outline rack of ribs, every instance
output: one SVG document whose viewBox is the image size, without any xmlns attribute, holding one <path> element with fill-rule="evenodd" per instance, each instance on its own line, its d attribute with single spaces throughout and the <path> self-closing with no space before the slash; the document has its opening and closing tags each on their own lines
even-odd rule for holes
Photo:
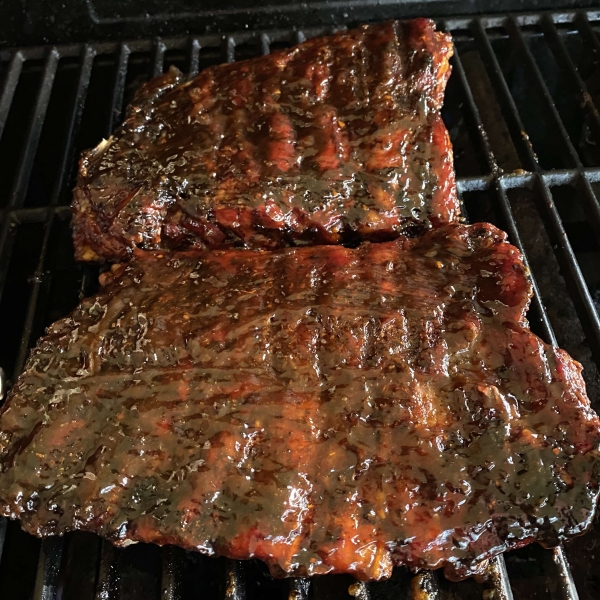
<svg viewBox="0 0 600 600">
<path fill-rule="evenodd" d="M 432 21 L 422 19 L 371 25 L 308 41 L 298 46 L 253 59 L 210 67 L 188 81 L 176 68 L 142 86 L 127 109 L 125 121 L 110 138 L 82 155 L 72 207 L 75 249 L 78 260 L 122 260 L 135 249 L 162 250 L 227 247 L 272 248 L 311 243 L 333 244 L 350 240 L 388 240 L 456 220 L 459 214 L 450 140 L 440 114 L 452 50 L 450 36 L 436 31 Z"/>
<path fill-rule="evenodd" d="M 422 236 L 350 248 L 333 246 L 287 248 L 271 252 L 230 249 L 176 253 L 146 252 L 102 275 L 102 288 L 67 317 L 52 325 L 33 351 L 0 416 L 0 513 L 20 520 L 27 531 L 42 537 L 75 529 L 97 532 L 120 546 L 139 541 L 178 545 L 212 555 L 263 559 L 275 576 L 349 572 L 363 580 L 389 577 L 393 565 L 440 568 L 453 580 L 475 573 L 492 555 L 536 541 L 550 547 L 584 530 L 592 520 L 598 495 L 600 422 L 586 395 L 580 365 L 562 350 L 550 347 L 529 331 L 525 313 L 532 292 L 520 254 L 492 224 L 451 224 L 430 230 Z"/>
</svg>

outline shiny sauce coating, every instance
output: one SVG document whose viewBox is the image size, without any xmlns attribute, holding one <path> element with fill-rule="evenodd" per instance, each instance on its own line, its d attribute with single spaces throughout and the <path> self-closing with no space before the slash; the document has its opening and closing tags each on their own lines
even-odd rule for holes
<svg viewBox="0 0 600 600">
<path fill-rule="evenodd" d="M 20 519 L 24 529 L 41 537 L 77 529 L 96 532 L 123 546 L 136 541 L 174 544 L 211 555 L 263 559 L 275 576 L 350 573 L 364 580 L 389 577 L 393 565 L 444 569 L 448 577 L 461 578 L 477 572 L 485 558 L 534 541 L 550 546 L 583 531 L 591 522 L 598 493 L 600 424 L 587 399 L 580 364 L 530 333 L 524 316 L 531 292 L 519 251 L 505 241 L 505 234 L 488 224 L 442 226 L 417 239 L 363 245 L 356 249 L 334 246 L 292 248 L 271 252 L 228 250 L 167 254 L 145 253 L 103 275 L 101 293 L 83 301 L 71 315 L 52 325 L 33 351 L 0 416 L 0 504 L 2 515 Z"/>
<path fill-rule="evenodd" d="M 75 248 L 78 260 L 120 260 L 130 255 L 133 249 L 179 249 L 228 247 L 272 248 L 313 243 L 331 244 L 357 239 L 386 240 L 455 220 L 459 216 L 451 144 L 440 113 L 452 49 L 449 35 L 436 31 L 432 20 L 419 20 L 371 25 L 306 42 L 298 46 L 254 59 L 210 67 L 188 82 L 175 68 L 140 88 L 127 110 L 126 119 L 113 136 L 83 154 L 72 204 Z"/>
</svg>

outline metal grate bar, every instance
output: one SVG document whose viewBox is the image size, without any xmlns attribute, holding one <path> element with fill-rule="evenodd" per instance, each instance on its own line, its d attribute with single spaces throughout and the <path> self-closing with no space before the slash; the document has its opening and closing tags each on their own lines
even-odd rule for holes
<svg viewBox="0 0 600 600">
<path fill-rule="evenodd" d="M 81 51 L 81 55 L 77 87 L 74 101 L 66 131 L 67 137 L 60 164 L 57 179 L 50 199 L 49 206 L 56 206 L 63 191 L 74 162 L 75 156 L 75 138 L 80 126 L 86 99 L 92 71 L 95 52 L 92 47 L 88 45 L 84 45 Z"/>
<path fill-rule="evenodd" d="M 534 293 L 532 304 L 538 315 L 546 331 L 551 331 L 551 327 L 545 310 L 542 304 L 541 295 L 537 282 L 529 266 L 528 261 L 515 219 L 512 212 L 502 179 L 498 179 L 492 184 L 498 199 L 505 225 L 508 231 L 511 242 L 518 247 L 522 254 L 524 263 L 529 270 L 531 283 Z M 464 95 L 467 112 L 477 134 L 477 138 L 480 145 L 485 151 L 488 162 L 497 173 L 498 168 L 480 115 L 467 79 L 457 52 L 456 54 L 456 63 L 463 94 Z"/>
<path fill-rule="evenodd" d="M 5 216 L 1 223 L 0 234 L 0 297 L 2 296 L 9 265 L 14 240 L 13 231 L 15 220 L 12 213 Z"/>
<path fill-rule="evenodd" d="M 48 54 L 45 63 L 43 75 L 34 110 L 26 136 L 26 143 L 19 160 L 17 173 L 9 199 L 9 206 L 14 207 L 21 206 L 25 198 L 36 152 L 41 134 L 59 60 L 59 53 L 53 48 Z"/>
<path fill-rule="evenodd" d="M 441 600 L 442 597 L 436 573 L 433 571 L 423 571 L 412 578 L 410 584 L 411 596 L 413 600 Z"/>
<path fill-rule="evenodd" d="M 57 597 L 59 572 L 61 563 L 64 545 L 64 537 L 55 536 L 47 538 L 42 541 L 39 558 L 33 595 L 33 600 L 55 600 Z"/>
<path fill-rule="evenodd" d="M 537 92 L 543 99 L 542 105 L 552 125 L 554 131 L 558 132 L 561 144 L 561 148 L 565 165 L 578 168 L 582 168 L 582 165 L 577 152 L 564 125 L 544 80 L 541 72 L 526 42 L 520 29 L 516 23 L 514 17 L 507 18 L 506 27 L 508 32 L 514 43 L 526 69 L 529 77 Z"/>
<path fill-rule="evenodd" d="M 161 559 L 162 563 L 161 570 L 161 600 L 179 600 L 181 596 L 179 586 L 185 553 L 183 550 L 174 546 L 163 546 L 161 554 Z"/>
<path fill-rule="evenodd" d="M 556 568 L 559 584 L 556 591 L 559 594 L 560 600 L 579 600 L 579 596 L 575 586 L 569 565 L 565 555 L 563 547 L 560 546 L 552 550 L 552 558 Z"/>
<path fill-rule="evenodd" d="M 555 346 L 557 345 L 551 324 L 541 298 L 542 298 L 540 290 L 536 280 L 529 266 L 529 263 L 513 212 L 506 191 L 499 181 L 495 189 L 503 219 L 505 221 L 511 242 L 518 247 L 522 254 L 524 263 L 528 270 L 533 292 L 532 305 L 539 318 L 547 342 Z"/>
<path fill-rule="evenodd" d="M 586 283 L 570 243 L 548 186 L 539 172 L 539 166 L 532 146 L 526 134 L 517 109 L 492 48 L 486 33 L 482 28 L 480 20 L 475 20 L 474 33 L 482 48 L 484 59 L 489 68 L 489 75 L 493 85 L 497 92 L 500 105 L 512 135 L 519 154 L 525 158 L 528 168 L 535 172 L 534 185 L 543 199 L 543 204 L 551 226 L 557 249 L 566 265 L 579 301 L 584 310 L 584 314 L 591 328 L 596 345 L 600 348 L 600 319 L 597 313 Z"/>
<path fill-rule="evenodd" d="M 128 64 L 131 51 L 130 47 L 126 43 L 119 44 L 119 50 L 114 84 L 109 117 L 105 133 L 108 138 L 111 135 L 116 123 L 120 121 L 123 104 L 123 99 L 127 73 Z"/>
<path fill-rule="evenodd" d="M 198 39 L 192 38 L 189 45 L 188 54 L 189 59 L 188 62 L 188 73 L 189 77 L 194 77 L 198 73 L 199 67 L 199 60 L 200 44 Z"/>
<path fill-rule="evenodd" d="M 16 51 L 22 52 L 25 60 L 40 59 L 44 57 L 48 47 L 42 46 L 35 47 L 13 48 L 0 49 L 0 61 L 6 61 Z M 132 52 L 141 53 L 152 52 L 153 40 L 145 39 L 131 39 L 123 41 L 130 47 Z M 94 42 L 94 47 L 98 54 L 107 55 L 117 53 L 121 42 L 111 41 L 113 42 Z M 328 27 L 319 26 L 305 28 L 304 31 L 308 37 L 327 34 L 329 32 L 343 30 L 346 26 Z M 163 40 L 168 50 L 184 50 L 187 42 L 186 38 L 178 37 L 164 37 Z M 79 49 L 77 44 L 53 45 L 62 57 L 73 57 L 78 55 Z M 201 36 L 201 46 L 218 48 L 224 37 L 219 34 L 209 34 Z M 256 31 L 249 30 L 235 33 L 237 44 L 251 42 L 256 39 Z M 274 29 L 268 30 L 268 34 L 274 39 L 283 39 L 290 40 L 290 28 L 285 29 Z"/>
<path fill-rule="evenodd" d="M 539 69 L 514 19 L 510 17 L 507 21 L 507 29 L 514 40 L 527 68 L 529 76 L 534 83 L 538 93 L 542 98 L 542 106 L 549 117 L 552 129 L 560 134 L 559 137 L 562 143 L 563 156 L 567 165 L 582 169 L 582 165 L 579 156 L 570 139 L 556 106 Z M 585 208 L 600 232 L 600 205 L 586 176 L 582 176 L 576 181 L 585 203 Z"/>
<path fill-rule="evenodd" d="M 488 577 L 488 582 L 493 586 L 494 592 L 493 600 L 513 600 L 513 595 L 508 574 L 506 568 L 506 564 L 503 555 L 498 555 L 490 560 L 486 573 Z"/>
<path fill-rule="evenodd" d="M 13 56 L 5 78 L 0 99 L 0 139 L 2 136 L 3 130 L 5 125 L 22 69 L 24 58 L 22 52 L 18 51 Z"/>
<path fill-rule="evenodd" d="M 55 206 L 65 186 L 66 175 L 72 165 L 74 157 L 74 139 L 80 123 L 92 69 L 94 54 L 93 48 L 85 45 L 82 49 L 82 55 L 76 92 L 67 129 L 67 137 L 63 151 L 56 183 L 48 206 Z M 48 246 L 54 220 L 54 211 L 50 209 L 46 209 L 44 238 L 35 272 L 32 278 L 33 285 L 30 296 L 16 363 L 15 373 L 20 373 L 25 362 L 30 344 L 32 330 L 42 286 L 46 277 L 44 269 Z"/>
<path fill-rule="evenodd" d="M 349 595 L 353 597 L 357 600 L 370 600 L 370 593 L 366 582 L 358 581 L 349 586 L 348 591 Z M 426 596 L 421 600 L 429 600 Z"/>
<path fill-rule="evenodd" d="M 311 584 L 311 580 L 307 578 L 295 578 L 290 580 L 290 585 L 288 597 L 288 600 L 308 600 L 310 592 Z"/>
<path fill-rule="evenodd" d="M 226 36 L 223 40 L 223 44 L 222 49 L 224 56 L 224 58 L 227 63 L 231 63 L 235 61 L 235 55 L 236 41 L 233 36 Z"/>
<path fill-rule="evenodd" d="M 446 22 L 449 28 L 457 31 L 455 39 L 466 39 L 464 32 L 469 26 L 472 20 L 472 16 L 463 16 L 447 18 Z M 558 13 L 554 13 L 550 16 L 555 23 L 566 24 L 575 23 L 580 10 L 565 10 Z M 515 18 L 519 26 L 534 26 L 539 24 L 541 17 L 539 12 L 529 13 L 525 12 L 517 14 Z M 43 58 L 46 46 L 32 46 L 21 49 L 26 60 Z M 134 52 L 146 52 L 150 51 L 152 43 L 149 39 L 132 39 L 127 41 Z M 99 53 L 106 54 L 114 53 L 118 48 L 119 43 L 114 41 L 94 42 L 94 46 Z M 506 18 L 505 14 L 485 16 L 485 28 L 501 28 Z M 164 37 L 164 41 L 168 49 L 183 49 L 185 45 L 185 38 L 177 37 Z M 78 50 L 75 44 L 62 44 L 55 46 L 61 56 L 77 56 Z M 217 34 L 208 34 L 202 37 L 204 45 L 218 46 L 221 37 Z M 254 30 L 249 29 L 235 34 L 239 41 L 244 42 L 251 40 L 256 35 Z M 0 60 L 7 61 L 9 56 L 14 52 L 16 48 L 2 48 L 0 52 Z M 324 27 L 311 27 L 304 29 L 310 36 L 323 32 Z M 269 32 L 275 35 L 289 35 L 289 29 L 273 29 Z M 598 20 L 600 16 L 598 11 L 587 10 L 587 13 L 592 20 Z M 375 12 L 372 19 L 377 19 Z M 342 27 L 338 26 L 337 31 Z"/>
<path fill-rule="evenodd" d="M 575 22 L 582 38 L 587 45 L 591 47 L 591 52 L 595 55 L 597 59 L 600 59 L 600 41 L 592 28 L 585 12 L 579 12 L 576 17 Z"/>
<path fill-rule="evenodd" d="M 303 30 L 299 29 L 295 31 L 294 36 L 293 43 L 298 44 L 300 44 L 304 42 L 307 38 Z"/>
<path fill-rule="evenodd" d="M 559 216 L 549 190 L 543 177 L 538 173 L 536 177 L 543 196 L 555 222 L 554 227 L 559 226 L 562 230 L 561 241 L 568 246 L 562 249 L 572 255 L 570 267 L 574 267 L 578 273 L 575 282 L 579 284 L 578 291 L 589 297 L 589 293 L 567 239 Z M 564 557 L 562 546 L 554 550 L 555 562 L 559 571 L 562 583 L 561 587 L 563 600 L 577 600 L 578 597 L 568 563 Z M 497 194 L 503 214 L 507 224 L 512 241 L 523 251 L 522 244 L 506 192 L 499 179 L 497 183 Z M 492 55 L 494 68 L 494 75 L 501 78 L 501 81 L 496 81 L 496 87 L 500 92 L 500 97 L 508 94 L 509 98 L 504 97 L 504 105 L 511 104 L 516 111 L 512 98 L 489 43 L 486 32 L 481 30 L 486 39 L 487 45 Z M 553 346 L 557 346 L 557 341 L 542 301 L 538 301 L 536 304 L 540 314 L 545 337 Z M 534 299 L 540 297 L 535 281 L 532 276 L 532 282 L 534 289 Z M 517 113 L 515 122 L 520 121 Z M 597 321 L 597 313 L 593 312 Z"/>
<path fill-rule="evenodd" d="M 576 184 L 586 202 L 585 208 L 589 214 L 589 218 L 591 219 L 596 230 L 596 235 L 600 241 L 600 204 L 597 198 L 588 178 L 582 173 L 580 177 L 577 180 Z"/>
<path fill-rule="evenodd" d="M 42 247 L 35 272 L 31 279 L 32 289 L 29 298 L 27 311 L 20 342 L 15 368 L 14 377 L 21 373 L 27 356 L 34 321 L 42 284 L 45 278 L 44 270 L 44 266 L 52 225 L 54 220 L 52 211 L 48 211 Z"/>
<path fill-rule="evenodd" d="M 536 171 L 538 163 L 536 155 L 518 111 L 505 80 L 500 66 L 498 62 L 486 32 L 483 27 L 480 19 L 474 19 L 472 26 L 472 31 L 491 82 L 496 92 L 502 112 L 511 135 L 515 143 L 518 154 L 522 163 L 528 170 Z"/>
<path fill-rule="evenodd" d="M 4 517 L 0 517 L 0 560 L 1 560 L 5 542 L 8 519 Z"/>
<path fill-rule="evenodd" d="M 44 221 L 48 212 L 48 207 L 34 207 L 30 208 L 10 209 L 3 212 L 7 218 L 14 218 L 18 219 L 19 223 L 31 223 Z M 71 209 L 70 205 L 57 205 L 50 208 L 52 212 L 63 217 L 68 217 L 71 213 Z"/>
<path fill-rule="evenodd" d="M 101 541 L 101 555 L 95 594 L 95 600 L 117 600 L 120 594 L 118 561 L 115 547 L 107 541 L 103 539 Z"/>
<path fill-rule="evenodd" d="M 597 141 L 600 141 L 600 114 L 594 104 L 591 96 L 575 65 L 572 60 L 565 45 L 552 20 L 544 15 L 540 20 L 540 25 L 558 64 L 570 81 L 570 86 L 574 88 L 578 91 L 584 111 L 589 118 L 589 122 Z"/>
<path fill-rule="evenodd" d="M 226 576 L 225 600 L 246 600 L 246 588 L 244 572 L 244 566 L 242 562 L 228 559 L 227 561 Z"/>
<path fill-rule="evenodd" d="M 260 45 L 261 53 L 262 55 L 266 55 L 270 53 L 270 44 L 271 42 L 269 37 L 266 33 L 262 33 L 260 36 Z"/>
<path fill-rule="evenodd" d="M 471 128 L 477 131 L 476 139 L 486 159 L 487 165 L 491 172 L 495 174 L 499 172 L 499 168 L 494 155 L 477 106 L 470 88 L 459 53 L 455 46 L 453 60 L 452 58 L 454 72 L 458 75 L 458 79 L 461 87 L 461 91 L 465 99 L 468 109 L 466 116 L 471 122 Z M 480 180 L 480 177 L 474 179 Z"/>
<path fill-rule="evenodd" d="M 555 239 L 553 240 L 565 261 L 569 274 L 573 281 L 578 298 L 582 304 L 588 321 L 588 326 L 585 330 L 591 329 L 594 339 L 597 348 L 600 348 L 600 317 L 597 311 L 569 240 L 559 213 L 553 199 L 551 191 L 546 185 L 542 177 L 538 177 L 538 189 L 543 201 L 545 211 L 549 218 Z"/>
<path fill-rule="evenodd" d="M 151 77 L 157 77 L 163 73 L 164 65 L 164 58 L 166 49 L 166 45 L 164 43 L 160 38 L 156 38 L 154 44 L 152 56 L 151 67 Z"/>
</svg>

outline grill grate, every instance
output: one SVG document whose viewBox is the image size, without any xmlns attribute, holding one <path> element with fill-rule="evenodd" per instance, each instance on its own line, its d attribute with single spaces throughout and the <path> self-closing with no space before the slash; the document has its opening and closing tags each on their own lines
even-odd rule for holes
<svg viewBox="0 0 600 600">
<path fill-rule="evenodd" d="M 597 197 L 600 187 L 600 11 L 569 11 L 474 18 L 448 18 L 438 24 L 454 35 L 456 51 L 443 114 L 454 142 L 459 191 L 470 220 L 487 220 L 505 229 L 527 259 L 535 292 L 529 316 L 533 330 L 551 344 L 560 344 L 584 365 L 589 394 L 596 409 L 600 409 L 600 205 Z M 0 361 L 10 381 L 21 371 L 29 348 L 47 325 L 71 310 L 79 297 L 93 292 L 98 272 L 92 267 L 74 264 L 69 228 L 70 195 L 78 152 L 111 133 L 133 91 L 141 82 L 174 64 L 193 75 L 210 64 L 256 56 L 333 29 L 247 31 L 232 35 L 36 47 L 0 51 L 0 279 L 0 306 L 4 330 Z M 17 523 L 0 520 L 0 595 L 14 599 L 142 599 L 180 600 L 199 597 L 239 600 L 266 598 L 297 600 L 356 597 L 361 600 L 396 599 L 576 600 L 596 598 L 600 583 L 592 565 L 600 538 L 600 527 L 556 550 L 528 547 L 491 560 L 485 582 L 450 583 L 439 573 L 424 572 L 415 576 L 399 567 L 390 581 L 365 585 L 345 576 L 274 581 L 260 564 L 208 558 L 176 548 L 139 545 L 121 551 L 91 534 L 76 533 L 40 541 L 23 534 Z"/>
</svg>

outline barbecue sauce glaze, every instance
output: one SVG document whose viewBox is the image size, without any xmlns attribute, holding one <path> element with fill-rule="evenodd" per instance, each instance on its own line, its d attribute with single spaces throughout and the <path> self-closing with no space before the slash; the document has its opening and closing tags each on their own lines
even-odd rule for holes
<svg viewBox="0 0 600 600">
<path fill-rule="evenodd" d="M 127 111 L 126 120 L 109 139 L 83 154 L 73 200 L 73 224 L 76 255 L 79 260 L 120 260 L 130 255 L 133 249 L 180 249 L 235 246 L 270 249 L 287 245 L 392 239 L 403 233 L 419 233 L 434 225 L 450 222 L 459 217 L 450 140 L 440 114 L 452 50 L 449 35 L 435 31 L 433 21 L 419 19 L 407 22 L 391 22 L 367 26 L 308 41 L 296 47 L 254 59 L 210 67 L 188 82 L 175 68 L 141 87 Z"/>
<path fill-rule="evenodd" d="M 144 253 L 102 276 L 103 289 L 53 326 L 39 342 L 4 407 L 0 419 L 0 507 L 3 515 L 20 519 L 25 530 L 42 537 L 75 529 L 98 532 L 120 546 L 139 541 L 178 545 L 212 555 L 263 559 L 275 576 L 350 573 L 363 580 L 388 578 L 393 564 L 443 569 L 452 580 L 474 574 L 491 555 L 536 541 L 550 547 L 585 530 L 592 518 L 598 491 L 600 423 L 587 398 L 580 365 L 561 350 L 548 346 L 528 330 L 524 314 L 532 293 L 519 252 L 490 224 L 444 226 L 416 239 L 364 245 L 356 249 L 334 246 L 294 248 L 270 253 L 232 250 L 172 254 Z"/>
</svg>

